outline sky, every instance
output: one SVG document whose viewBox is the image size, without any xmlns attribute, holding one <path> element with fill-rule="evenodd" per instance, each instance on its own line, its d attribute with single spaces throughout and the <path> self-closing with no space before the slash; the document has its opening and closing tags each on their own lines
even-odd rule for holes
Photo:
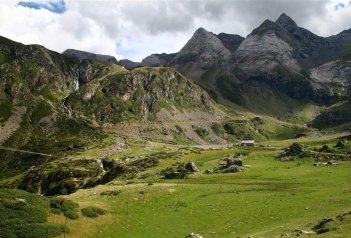
<svg viewBox="0 0 351 238">
<path fill-rule="evenodd" d="M 62 52 L 66 49 L 70 48 L 102 54 L 112 55 L 119 59 L 127 58 L 134 61 L 140 61 L 147 56 L 153 53 L 171 53 L 179 51 L 191 37 L 196 29 L 203 27 L 209 31 L 217 34 L 222 32 L 241 35 L 245 37 L 255 28 L 259 26 L 265 19 L 276 20 L 281 13 L 285 13 L 295 20 L 298 25 L 322 36 L 331 36 L 351 27 L 351 0 L 192 0 L 25 0 L 21 1 L 9 0 L 0 0 L 0 35 L 25 44 L 39 44 L 58 52 Z"/>
</svg>

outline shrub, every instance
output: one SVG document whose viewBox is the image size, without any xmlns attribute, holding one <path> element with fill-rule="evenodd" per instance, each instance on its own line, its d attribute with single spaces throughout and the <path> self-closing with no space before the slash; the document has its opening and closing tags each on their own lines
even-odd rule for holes
<svg viewBox="0 0 351 238">
<path fill-rule="evenodd" d="M 210 134 L 209 133 L 205 128 L 203 128 L 195 126 L 193 126 L 194 131 L 201 137 L 204 137 Z"/>
<path fill-rule="evenodd" d="M 224 124 L 224 130 L 225 130 L 227 134 L 234 135 L 235 135 L 235 129 L 233 125 L 229 123 L 225 123 L 227 124 Z"/>
<path fill-rule="evenodd" d="M 55 208 L 51 208 L 51 212 L 54 214 L 59 215 L 62 213 L 61 209 Z"/>
<path fill-rule="evenodd" d="M 179 133 L 183 134 L 184 132 L 182 128 L 183 127 L 178 126 L 180 125 L 175 125 L 175 127 Z"/>
<path fill-rule="evenodd" d="M 100 193 L 101 196 L 117 196 L 123 191 L 117 190 L 115 191 L 105 191 Z"/>
<path fill-rule="evenodd" d="M 53 208 L 59 209 L 64 212 L 64 211 L 68 211 L 75 210 L 80 207 L 79 206 L 78 204 L 69 200 L 68 200 L 61 198 L 52 198 L 50 202 L 50 207 Z"/>
<path fill-rule="evenodd" d="M 79 216 L 76 211 L 68 210 L 70 211 L 65 211 L 64 213 L 65 217 L 66 217 L 72 220 L 75 220 L 79 218 Z"/>
<path fill-rule="evenodd" d="M 220 135 L 224 134 L 225 131 L 224 130 L 221 124 L 219 123 L 213 123 L 211 126 L 211 128 L 214 132 L 216 135 Z"/>
<path fill-rule="evenodd" d="M 106 214 L 106 211 L 103 209 L 97 207 L 91 206 L 87 206 L 89 207 L 83 208 L 81 209 L 82 215 L 86 217 L 90 217 L 92 218 L 100 216 L 98 215 L 102 215 Z"/>
</svg>

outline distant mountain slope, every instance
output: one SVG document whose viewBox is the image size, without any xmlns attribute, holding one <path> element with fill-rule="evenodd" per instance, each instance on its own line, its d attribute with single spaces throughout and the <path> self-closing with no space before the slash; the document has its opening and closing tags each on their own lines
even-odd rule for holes
<svg viewBox="0 0 351 238">
<path fill-rule="evenodd" d="M 64 55 L 72 56 L 77 58 L 81 60 L 91 60 L 104 61 L 116 64 L 118 63 L 115 57 L 107 55 L 96 54 L 88 52 L 76 50 L 74 49 L 68 49 L 63 52 Z"/>
<path fill-rule="evenodd" d="M 176 54 L 169 54 L 163 53 L 161 54 L 153 54 L 143 59 L 141 63 L 144 66 L 154 67 L 167 66 L 171 60 L 175 57 Z"/>
</svg>

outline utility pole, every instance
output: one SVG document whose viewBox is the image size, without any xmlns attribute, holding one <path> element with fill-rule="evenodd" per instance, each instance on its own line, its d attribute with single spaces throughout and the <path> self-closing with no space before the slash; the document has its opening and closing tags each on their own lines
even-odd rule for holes
<svg viewBox="0 0 351 238">
<path fill-rule="evenodd" d="M 65 215 L 65 219 L 64 232 L 64 238 L 66 238 L 66 230 L 67 222 L 67 218 Z"/>
</svg>

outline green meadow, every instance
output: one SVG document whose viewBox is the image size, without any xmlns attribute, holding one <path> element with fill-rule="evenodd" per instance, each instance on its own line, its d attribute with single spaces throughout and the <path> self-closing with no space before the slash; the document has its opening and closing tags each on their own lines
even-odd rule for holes
<svg viewBox="0 0 351 238">
<path fill-rule="evenodd" d="M 82 190 L 64 197 L 78 203 L 82 207 L 93 205 L 105 209 L 108 214 L 95 218 L 83 218 L 67 221 L 70 232 L 66 237 L 124 237 L 128 238 L 167 237 L 173 238 L 183 237 L 192 232 L 200 234 L 205 238 L 212 237 L 224 238 L 239 237 L 279 237 L 283 235 L 295 236 L 294 229 L 310 230 L 323 218 L 332 217 L 351 210 L 351 163 L 347 161 L 341 161 L 335 166 L 314 167 L 312 158 L 308 157 L 286 162 L 276 161 L 275 156 L 281 152 L 280 146 L 285 146 L 293 141 L 272 142 L 272 148 L 257 147 L 253 148 L 236 147 L 219 149 L 209 149 L 181 148 L 182 152 L 181 156 L 161 159 L 159 165 L 143 172 L 141 176 L 130 180 L 115 180 L 106 185 L 101 185 L 91 189 Z M 185 162 L 194 161 L 203 174 L 192 174 L 187 179 L 175 180 L 166 180 L 154 175 L 178 161 Z M 247 166 L 242 172 L 231 174 L 205 174 L 206 169 L 212 168 L 218 165 L 221 159 L 232 153 L 239 153 L 247 156 L 243 163 Z M 311 235 L 307 237 L 351 237 L 350 218 L 343 221 L 330 224 L 329 232 L 318 235 Z M 332 135 L 315 140 L 310 146 L 318 146 L 323 144 L 327 141 L 334 144 L 335 139 Z M 51 215 L 51 222 L 62 222 L 62 216 Z M 169 150 L 177 150 L 177 146 L 172 146 Z M 163 146 L 163 150 L 167 150 L 167 146 Z"/>
</svg>

